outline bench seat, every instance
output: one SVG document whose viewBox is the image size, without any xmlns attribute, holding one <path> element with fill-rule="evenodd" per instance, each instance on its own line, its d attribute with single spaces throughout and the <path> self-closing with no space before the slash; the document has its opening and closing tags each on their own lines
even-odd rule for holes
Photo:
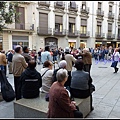
<svg viewBox="0 0 120 120">
<path fill-rule="evenodd" d="M 15 101 L 14 101 L 13 105 L 14 103 L 14 118 L 47 118 L 48 104 L 50 102 L 45 101 L 45 95 L 44 93 L 40 93 L 40 96 L 38 98 L 30 99 L 25 99 L 23 98 L 19 100 Z M 90 97 L 89 97 L 85 99 L 83 99 L 75 98 L 76 105 L 78 106 L 80 111 L 83 113 L 83 117 L 86 117 L 90 112 Z"/>
</svg>

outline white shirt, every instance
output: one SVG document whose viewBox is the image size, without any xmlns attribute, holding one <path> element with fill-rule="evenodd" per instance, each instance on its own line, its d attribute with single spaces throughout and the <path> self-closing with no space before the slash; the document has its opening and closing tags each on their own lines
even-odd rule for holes
<svg viewBox="0 0 120 120">
<path fill-rule="evenodd" d="M 120 56 L 119 52 L 115 52 L 113 53 L 114 59 L 114 61 L 119 61 Z"/>
</svg>

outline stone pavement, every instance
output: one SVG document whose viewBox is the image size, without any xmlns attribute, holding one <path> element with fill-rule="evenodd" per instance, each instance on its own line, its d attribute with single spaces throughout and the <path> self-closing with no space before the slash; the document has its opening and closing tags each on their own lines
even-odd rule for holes
<svg viewBox="0 0 120 120">
<path fill-rule="evenodd" d="M 94 110 L 86 117 L 89 118 L 120 118 L 120 83 L 120 72 L 119 70 L 117 74 L 113 73 L 114 72 L 113 68 L 110 67 L 111 63 L 112 62 L 103 63 L 105 62 L 100 62 L 97 64 L 93 59 L 93 64 L 91 68 L 91 75 L 93 79 L 93 83 L 96 87 L 96 91 L 93 94 L 93 102 Z M 4 101 L 0 102 L 0 118 L 14 118 L 14 110 L 13 101 L 11 102 L 7 102 Z M 13 85 L 13 75 L 9 74 L 8 77 L 9 82 Z M 37 65 L 37 69 L 39 72 L 42 66 L 41 65 Z M 120 63 L 118 65 L 120 68 Z"/>
</svg>

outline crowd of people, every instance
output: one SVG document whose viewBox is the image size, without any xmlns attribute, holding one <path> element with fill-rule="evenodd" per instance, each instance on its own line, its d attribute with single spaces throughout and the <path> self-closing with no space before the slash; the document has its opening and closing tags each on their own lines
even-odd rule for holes
<svg viewBox="0 0 120 120">
<path fill-rule="evenodd" d="M 50 49 L 50 47 L 46 45 L 44 49 L 40 48 L 40 49 L 37 53 L 36 50 L 33 50 L 31 52 L 27 46 L 22 47 L 19 45 L 17 45 L 14 50 L 9 50 L 5 55 L 5 51 L 1 51 L 0 54 L 0 69 L 4 71 L 6 75 L 7 64 L 8 64 L 9 74 L 13 74 L 14 78 L 14 84 L 16 97 L 16 101 L 22 98 L 28 98 L 26 99 L 39 97 L 39 93 L 41 92 L 46 94 L 45 99 L 47 96 L 47 101 L 49 101 L 48 112 L 48 118 L 69 118 L 73 117 L 78 118 L 83 118 L 83 114 L 82 113 L 76 105 L 74 98 L 86 98 L 90 96 L 90 106 L 91 112 L 94 108 L 92 105 L 92 94 L 95 90 L 95 86 L 92 83 L 92 78 L 90 72 L 91 71 L 92 59 L 94 56 L 95 60 L 102 60 L 106 59 L 107 60 L 113 58 L 114 62 L 114 66 L 115 72 L 113 73 L 117 73 L 118 70 L 117 65 L 118 62 L 120 57 L 119 51 L 120 49 L 118 48 L 113 49 L 111 46 L 109 48 L 102 46 L 99 48 L 92 49 L 92 48 L 77 49 L 73 48 L 66 47 L 65 49 L 60 48 Z M 41 63 L 43 67 L 40 72 L 36 70 L 36 64 L 40 65 Z M 58 63 L 58 68 L 53 67 L 55 63 Z M 76 69 L 74 70 L 71 68 L 75 67 Z"/>
</svg>

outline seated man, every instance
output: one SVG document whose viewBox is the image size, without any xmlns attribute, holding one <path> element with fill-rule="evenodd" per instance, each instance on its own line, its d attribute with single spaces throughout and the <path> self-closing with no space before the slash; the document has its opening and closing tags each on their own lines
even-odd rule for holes
<svg viewBox="0 0 120 120">
<path fill-rule="evenodd" d="M 72 74 L 71 84 L 70 89 L 71 95 L 72 97 L 81 98 L 88 98 L 86 97 L 91 96 L 91 110 L 93 109 L 92 104 L 92 93 L 90 92 L 90 88 L 92 81 L 91 81 L 89 73 L 84 71 L 83 69 L 84 65 L 83 61 L 81 60 L 77 60 L 75 63 L 75 68 L 78 70 L 73 71 Z"/>
<path fill-rule="evenodd" d="M 36 65 L 36 64 L 35 60 L 30 60 L 28 63 L 28 68 L 22 73 L 20 78 L 21 82 L 21 93 L 23 98 L 35 98 L 39 96 L 39 89 L 42 85 L 42 83 L 41 74 L 35 69 Z"/>
</svg>

